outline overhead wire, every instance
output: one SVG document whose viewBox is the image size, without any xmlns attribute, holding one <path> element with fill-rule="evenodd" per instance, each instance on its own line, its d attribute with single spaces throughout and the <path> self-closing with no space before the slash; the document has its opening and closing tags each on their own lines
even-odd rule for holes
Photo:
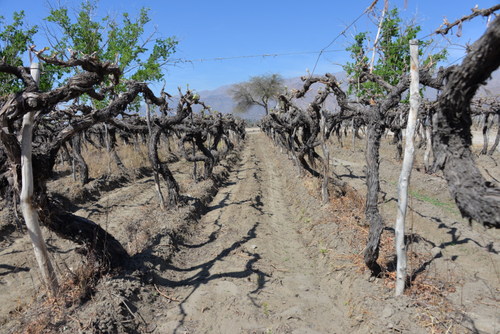
<svg viewBox="0 0 500 334">
<path fill-rule="evenodd" d="M 333 49 L 335 50 L 311 51 L 290 52 L 286 53 L 268 53 L 252 55 L 224 56 L 226 57 L 199 58 L 195 59 L 176 59 L 169 62 L 175 64 L 182 63 L 207 62 L 210 61 L 222 61 L 239 59 L 250 58 L 271 58 L 286 56 L 302 55 L 313 54 L 327 53 L 344 52 L 346 49 Z M 450 50 L 464 50 L 466 47 L 446 47 Z M 406 46 L 398 46 L 401 48 L 406 48 Z M 440 47 L 445 47 L 447 46 L 437 46 Z"/>
<path fill-rule="evenodd" d="M 339 37 L 343 35 L 362 17 L 369 11 L 367 10 L 371 10 L 372 6 L 370 6 L 361 14 L 347 26 L 337 35 L 334 38 L 328 45 L 321 50 L 320 51 L 317 58 L 313 68 L 310 74 L 310 78 L 313 75 L 316 69 L 322 54 L 327 52 L 327 50 Z"/>
<path fill-rule="evenodd" d="M 374 0 L 365 10 L 348 25 L 337 35 L 336 35 L 330 43 L 320 51 L 317 58 L 314 66 L 313 69 L 310 74 L 310 78 L 313 75 L 317 67 L 319 61 L 322 54 L 326 52 L 329 47 L 341 36 L 345 34 L 350 28 L 366 14 L 372 11 L 374 7 L 375 7 L 379 0 Z M 388 0 L 385 0 L 385 6 L 388 6 Z"/>
<path fill-rule="evenodd" d="M 186 63 L 204 62 L 213 61 L 221 61 L 250 58 L 271 58 L 287 56 L 318 54 L 312 70 L 310 73 L 310 77 L 314 74 L 316 70 L 322 55 L 326 53 L 344 52 L 344 49 L 327 50 L 343 35 L 354 25 L 365 15 L 372 11 L 379 0 L 374 0 L 369 7 L 368 7 L 332 39 L 325 47 L 318 51 L 302 51 L 294 52 L 272 53 L 268 53 L 249 55 L 228 56 L 207 58 L 187 59 L 174 59 L 170 61 L 171 65 Z M 425 39 L 437 33 L 435 31 L 419 39 Z M 458 48 L 448 47 L 448 49 L 458 50 Z"/>
<path fill-rule="evenodd" d="M 315 64 L 312 71 L 310 75 L 312 76 L 314 73 L 321 57 L 324 53 L 341 52 L 346 51 L 342 49 L 336 50 L 326 50 L 333 45 L 339 37 L 343 35 L 366 14 L 372 10 L 378 1 L 379 0 L 374 0 L 369 7 L 368 7 L 357 17 L 349 24 L 337 35 L 330 41 L 331 42 L 319 51 L 290 52 L 286 53 L 275 53 L 267 54 L 249 55 L 233 56 L 225 57 L 203 58 L 198 59 L 186 60 L 180 59 L 175 61 L 176 64 L 181 63 L 203 62 L 206 61 L 218 61 L 238 59 L 246 58 L 275 57 L 294 55 L 318 54 Z"/>
<path fill-rule="evenodd" d="M 209 58 L 187 59 L 178 59 L 173 62 L 176 63 L 187 63 L 196 62 L 217 61 L 221 61 L 237 59 L 248 58 L 257 58 L 278 57 L 285 56 L 298 55 L 317 54 L 321 52 L 321 51 L 300 51 L 298 52 L 276 53 L 270 53 L 251 55 L 241 55 L 237 56 L 217 57 Z M 324 51 L 322 52 L 328 53 L 337 52 L 341 52 L 346 51 L 341 49 L 334 50 L 330 50 Z"/>
</svg>

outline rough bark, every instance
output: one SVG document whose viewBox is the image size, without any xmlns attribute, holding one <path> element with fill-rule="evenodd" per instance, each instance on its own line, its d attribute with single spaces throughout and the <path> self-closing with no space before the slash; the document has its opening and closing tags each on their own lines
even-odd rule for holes
<svg viewBox="0 0 500 334">
<path fill-rule="evenodd" d="M 483 155 L 487 154 L 488 150 L 488 141 L 489 143 L 488 132 L 489 128 L 488 127 L 489 118 L 490 114 L 488 113 L 487 112 L 484 116 L 482 129 L 483 141 L 483 146 L 481 151 L 480 152 L 481 155 Z"/>
<path fill-rule="evenodd" d="M 471 50 L 460 66 L 456 66 L 451 72 L 440 96 L 433 121 L 433 144 L 436 166 L 441 169 L 448 183 L 449 190 L 463 216 L 476 221 L 486 226 L 493 226 L 500 229 L 500 189 L 493 184 L 485 180 L 476 166 L 471 149 L 471 123 L 470 102 L 479 87 L 500 64 L 500 17 L 496 17 L 484 35 L 472 46 Z"/>
<path fill-rule="evenodd" d="M 113 159 L 113 160 L 121 173 L 123 174 L 127 174 L 128 172 L 126 168 L 118 154 L 116 150 L 117 143 L 116 134 L 116 129 L 113 127 L 107 127 L 107 131 L 109 143 L 109 153 Z"/>
<path fill-rule="evenodd" d="M 73 157 L 75 162 L 77 166 L 75 166 L 79 173 L 80 177 L 80 181 L 83 186 L 89 182 L 89 177 L 88 166 L 83 157 L 81 153 L 81 133 L 77 133 L 72 137 L 72 141 Z"/>
<path fill-rule="evenodd" d="M 156 190 L 158 197 L 160 205 L 160 207 L 163 211 L 165 208 L 165 203 L 161 187 L 158 170 L 154 169 L 153 173 Z M 146 118 L 149 138 L 148 139 L 150 142 L 152 139 L 152 130 L 151 119 L 150 104 L 146 102 Z M 150 145 L 149 143 L 148 146 Z"/>
<path fill-rule="evenodd" d="M 396 146 L 396 153 L 395 158 L 397 161 L 401 161 L 403 157 L 403 153 L 402 136 L 402 130 L 400 129 L 398 129 L 394 131 L 394 138 L 393 142 Z"/>
<path fill-rule="evenodd" d="M 322 192 L 322 201 L 325 205 L 329 200 L 329 193 L 328 188 L 329 180 L 330 156 L 330 152 L 327 144 L 326 121 L 326 111 L 322 110 L 321 115 L 320 127 L 322 136 L 322 150 L 324 159 L 323 164 L 323 176 L 321 194 Z"/>
<path fill-rule="evenodd" d="M 153 168 L 154 172 L 160 174 L 167 183 L 168 198 L 167 207 L 169 208 L 173 208 L 177 206 L 179 201 L 179 186 L 170 170 L 166 164 L 166 163 L 161 162 L 158 156 L 158 143 L 161 133 L 161 128 L 157 126 L 152 129 L 151 138 L 149 144 L 148 155 Z"/>
<path fill-rule="evenodd" d="M 380 239 L 384 224 L 378 208 L 378 196 L 380 188 L 379 179 L 379 156 L 380 142 L 385 129 L 379 112 L 374 112 L 370 117 L 367 130 L 366 147 L 365 157 L 366 159 L 366 179 L 367 191 L 365 211 L 366 219 L 370 226 L 368 240 L 364 255 L 365 263 L 372 273 L 376 277 L 381 272 L 381 268 L 377 261 L 379 253 L 379 247 Z"/>
<path fill-rule="evenodd" d="M 497 117 L 497 132 L 494 143 L 488 152 L 488 156 L 492 156 L 498 146 L 500 142 L 500 114 L 498 114 Z"/>
<path fill-rule="evenodd" d="M 432 152 L 432 127 L 429 123 L 429 125 L 425 125 L 425 135 L 426 145 L 424 155 L 424 164 L 425 172 L 427 173 L 431 173 L 432 169 L 432 165 L 430 162 L 430 160 Z"/>
</svg>

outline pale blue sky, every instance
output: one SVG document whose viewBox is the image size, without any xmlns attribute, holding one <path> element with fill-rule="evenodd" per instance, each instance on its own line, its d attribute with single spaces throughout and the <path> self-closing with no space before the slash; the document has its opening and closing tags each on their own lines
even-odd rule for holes
<svg viewBox="0 0 500 334">
<path fill-rule="evenodd" d="M 150 14 L 162 37 L 176 36 L 180 42 L 177 54 L 173 57 L 194 61 L 169 67 L 166 74 L 167 91 L 175 91 L 177 86 L 184 87 L 188 84 L 196 90 L 212 89 L 224 85 L 247 80 L 251 76 L 273 73 L 279 73 L 286 77 L 293 77 L 306 74 L 306 69 L 313 70 L 318 54 L 299 54 L 295 53 L 321 51 L 371 4 L 373 0 L 354 0 L 348 1 L 326 0 L 291 1 L 262 0 L 244 1 L 239 0 L 225 1 L 178 1 L 164 0 L 124 1 L 100 0 L 99 4 L 99 15 L 112 14 L 118 15 L 125 10 L 134 16 L 143 6 L 151 9 Z M 481 8 L 491 7 L 498 2 L 493 0 L 468 1 L 464 0 L 390 0 L 391 7 L 398 7 L 406 20 L 414 19 L 424 28 L 419 37 L 427 36 L 442 23 L 445 16 L 450 22 L 468 13 L 476 4 Z M 343 51 L 352 40 L 352 36 L 358 31 L 376 31 L 376 26 L 366 14 L 351 28 L 331 45 L 319 60 L 315 73 L 336 72 L 341 70 L 340 64 L 347 62 L 348 53 Z M 9 0 L 0 0 L 1 15 L 9 19 L 13 11 L 26 10 L 28 24 L 41 24 L 41 20 L 48 15 L 48 0 L 15 1 Z M 485 30 L 486 19 L 478 18 L 472 22 L 463 24 L 463 37 L 449 36 L 452 42 L 461 45 L 475 41 Z M 448 62 L 452 62 L 464 55 L 461 46 L 452 45 Z M 71 8 L 78 8 L 80 1 L 68 0 L 50 0 L 52 4 L 60 3 Z M 441 47 L 449 44 L 445 38 L 435 37 Z M 264 54 L 291 54 L 287 55 L 263 57 L 244 57 Z M 39 33 L 37 44 L 43 43 L 43 33 Z M 210 60 L 220 58 L 242 57 L 223 60 Z M 378 8 L 383 5 L 383 0 L 379 0 Z"/>
</svg>

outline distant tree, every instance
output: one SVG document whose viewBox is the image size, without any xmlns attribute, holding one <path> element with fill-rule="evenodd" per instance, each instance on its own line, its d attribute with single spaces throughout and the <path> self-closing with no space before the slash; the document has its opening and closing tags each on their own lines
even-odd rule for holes
<svg viewBox="0 0 500 334">
<path fill-rule="evenodd" d="M 270 105 L 272 101 L 276 102 L 278 97 L 284 90 L 283 79 L 279 74 L 270 74 L 272 75 L 252 76 L 249 81 L 236 85 L 234 89 L 231 92 L 232 98 L 237 104 L 235 110 L 237 112 L 244 113 L 250 108 L 255 105 L 262 106 L 265 110 L 267 116 L 270 110 Z"/>
</svg>

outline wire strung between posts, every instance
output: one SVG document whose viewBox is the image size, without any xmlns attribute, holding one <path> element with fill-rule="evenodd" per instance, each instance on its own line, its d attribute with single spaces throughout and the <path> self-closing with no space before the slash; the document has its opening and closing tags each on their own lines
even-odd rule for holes
<svg viewBox="0 0 500 334">
<path fill-rule="evenodd" d="M 312 77 L 315 71 L 318 64 L 320 58 L 322 54 L 328 52 L 326 49 L 328 49 L 339 37 L 343 35 L 362 17 L 370 10 L 372 6 L 370 6 L 343 30 L 325 47 L 320 51 L 317 58 L 314 66 L 313 69 L 310 74 L 310 77 Z"/>
<path fill-rule="evenodd" d="M 203 58 L 187 60 L 181 59 L 175 60 L 174 63 L 190 63 L 195 62 L 216 61 L 220 61 L 237 59 L 248 58 L 259 58 L 276 57 L 296 55 L 317 54 L 321 52 L 327 53 L 340 52 L 346 51 L 342 49 L 335 49 L 337 50 L 319 51 L 312 51 L 296 52 L 282 53 L 278 53 L 251 55 L 232 56 L 226 57 Z"/>
</svg>

